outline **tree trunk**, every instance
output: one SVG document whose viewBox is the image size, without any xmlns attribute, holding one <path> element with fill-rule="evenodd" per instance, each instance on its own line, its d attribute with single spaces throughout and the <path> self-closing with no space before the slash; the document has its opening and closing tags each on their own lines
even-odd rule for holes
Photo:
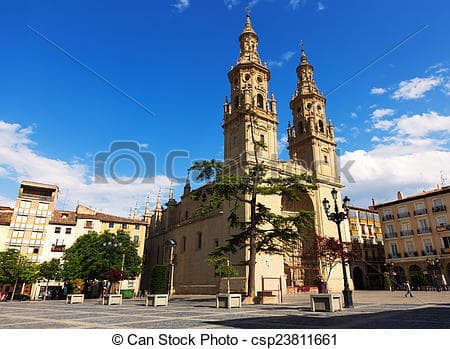
<svg viewBox="0 0 450 349">
<path fill-rule="evenodd" d="M 15 293 L 16 293 L 16 289 L 18 282 L 18 277 L 15 281 L 15 282 L 12 293 L 11 297 L 11 301 L 15 300 L 14 299 Z"/>
<path fill-rule="evenodd" d="M 45 291 L 43 299 L 45 301 L 47 297 L 48 290 L 49 280 L 47 280 Z"/>
</svg>

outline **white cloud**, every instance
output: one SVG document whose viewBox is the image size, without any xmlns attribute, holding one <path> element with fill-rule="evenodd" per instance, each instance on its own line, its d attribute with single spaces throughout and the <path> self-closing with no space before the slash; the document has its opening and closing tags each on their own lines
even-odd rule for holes
<svg viewBox="0 0 450 349">
<path fill-rule="evenodd" d="M 416 137 L 420 137 L 425 136 L 433 132 L 437 132 L 441 131 L 445 133 L 450 133 L 450 116 L 443 116 L 439 115 L 435 112 L 431 112 L 418 115 L 418 114 L 411 116 L 404 115 L 398 119 L 395 120 L 397 125 L 397 130 L 400 135 L 407 135 Z"/>
<path fill-rule="evenodd" d="M 177 2 L 171 6 L 175 7 L 179 12 L 182 12 L 186 10 L 190 5 L 190 0 L 177 0 Z"/>
<path fill-rule="evenodd" d="M 317 10 L 320 11 L 324 10 L 325 8 L 324 4 L 320 1 L 317 3 Z"/>
<path fill-rule="evenodd" d="M 283 134 L 281 138 L 278 141 L 278 153 L 281 154 L 285 152 L 287 148 L 288 144 L 288 139 L 287 134 Z"/>
<path fill-rule="evenodd" d="M 393 115 L 395 111 L 393 109 L 387 108 L 383 108 L 381 109 L 377 109 L 372 112 L 371 117 L 373 119 L 380 119 L 385 116 L 389 116 Z"/>
<path fill-rule="evenodd" d="M 289 6 L 294 10 L 296 10 L 300 5 L 305 3 L 306 0 L 289 0 Z"/>
<path fill-rule="evenodd" d="M 374 128 L 386 131 L 392 128 L 395 124 L 395 122 L 394 121 L 386 120 L 377 120 L 374 124 Z"/>
<path fill-rule="evenodd" d="M 372 196 L 379 202 L 395 199 L 396 191 L 401 191 L 408 195 L 435 187 L 439 181 L 441 169 L 444 174 L 450 174 L 450 152 L 448 148 L 448 143 L 450 128 L 450 116 L 442 116 L 433 111 L 419 115 L 403 116 L 388 122 L 390 132 L 388 136 L 381 138 L 377 136 L 372 137 L 371 141 L 377 143 L 372 150 L 365 150 L 361 149 L 344 153 L 341 157 L 341 168 L 350 168 L 343 172 L 343 179 L 347 187 L 345 194 L 351 196 L 354 202 L 359 205 L 368 205 Z"/>
<path fill-rule="evenodd" d="M 371 94 L 380 95 L 381 95 L 387 92 L 387 90 L 383 88 L 381 88 L 373 87 L 370 92 Z"/>
<path fill-rule="evenodd" d="M 444 87 L 445 87 L 446 91 L 447 94 L 450 95 L 450 82 L 446 83 Z"/>
<path fill-rule="evenodd" d="M 411 99 L 416 99 L 424 97 L 425 93 L 431 90 L 435 87 L 440 85 L 444 80 L 440 77 L 435 77 L 431 76 L 426 78 L 419 78 L 417 77 L 410 80 L 400 82 L 399 87 L 394 93 L 392 97 L 397 100 L 402 99 L 408 100 Z"/>
<path fill-rule="evenodd" d="M 93 175 L 90 167 L 79 161 L 68 162 L 63 160 L 48 158 L 34 150 L 35 144 L 31 141 L 32 131 L 30 127 L 24 128 L 18 124 L 12 124 L 0 121 L 0 167 L 4 170 L 0 174 L 0 178 L 11 180 L 18 183 L 22 180 L 28 180 L 59 185 L 62 196 L 67 194 L 67 206 L 73 208 L 77 202 L 83 203 L 102 211 L 114 214 L 127 215 L 129 208 L 134 206 L 137 200 L 141 205 L 149 193 L 154 200 L 160 187 L 167 188 L 170 184 L 170 179 L 165 176 L 156 176 L 151 183 L 144 183 L 139 179 L 128 185 L 122 185 L 110 180 L 104 184 L 92 182 Z"/>
<path fill-rule="evenodd" d="M 280 59 L 276 60 L 270 60 L 268 61 L 268 65 L 274 67 L 281 67 L 295 56 L 295 52 L 293 51 L 287 51 L 281 55 Z"/>
<path fill-rule="evenodd" d="M 347 143 L 347 141 L 345 137 L 335 137 L 335 141 L 338 143 Z"/>
<path fill-rule="evenodd" d="M 358 116 L 356 112 L 351 112 L 350 116 L 352 119 L 356 119 Z"/>
</svg>

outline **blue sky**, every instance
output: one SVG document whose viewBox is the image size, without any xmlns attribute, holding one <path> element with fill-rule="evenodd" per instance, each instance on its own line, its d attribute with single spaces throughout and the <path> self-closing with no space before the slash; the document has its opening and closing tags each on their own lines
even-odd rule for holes
<svg viewBox="0 0 450 349">
<path fill-rule="evenodd" d="M 21 178 L 60 184 L 62 206 L 72 209 L 78 201 L 107 212 L 126 214 L 136 201 L 141 209 L 148 194 L 153 203 L 160 187 L 165 195 L 172 177 L 182 178 L 193 159 L 223 157 L 222 106 L 229 89 L 226 73 L 239 55 L 238 37 L 243 28 L 246 6 L 252 6 L 252 21 L 260 39 L 259 51 L 262 59 L 268 62 L 272 72 L 271 89 L 278 99 L 280 143 L 284 140 L 287 121 L 291 119 L 288 103 L 296 85 L 295 69 L 299 59 L 299 42 L 303 39 L 308 57 L 314 66 L 316 83 L 327 96 L 327 114 L 335 123 L 343 165 L 352 160 L 345 193 L 353 198 L 355 204 L 369 205 L 372 197 L 378 202 L 395 198 L 397 189 L 409 194 L 436 186 L 442 177 L 450 177 L 449 134 L 450 125 L 449 34 L 450 5 L 443 1 L 427 1 L 291 0 L 225 0 L 110 1 L 19 1 L 3 4 L 0 16 L 0 147 L 0 204 L 12 204 Z M 155 183 L 135 183 L 131 185 L 92 183 L 94 154 L 107 151 L 113 141 L 129 140 L 140 144 L 141 151 L 156 154 Z M 164 168 L 165 155 L 173 150 L 189 151 L 189 157 L 176 158 L 172 176 Z M 135 169 L 125 161 L 118 163 L 117 171 L 124 176 L 130 176 Z M 359 70 L 363 71 L 340 87 Z M 180 193 L 182 185 L 178 185 L 175 192 Z"/>
</svg>

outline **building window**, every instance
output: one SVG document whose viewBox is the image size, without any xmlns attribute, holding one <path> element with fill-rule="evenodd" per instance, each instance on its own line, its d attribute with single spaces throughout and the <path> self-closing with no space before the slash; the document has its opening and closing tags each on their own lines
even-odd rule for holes
<svg viewBox="0 0 450 349">
<path fill-rule="evenodd" d="M 44 217 L 36 217 L 34 223 L 36 225 L 44 225 L 46 222 L 46 218 Z"/>
<path fill-rule="evenodd" d="M 55 227 L 55 231 L 53 231 L 57 234 L 61 233 L 61 227 Z"/>
<path fill-rule="evenodd" d="M 423 243 L 425 255 L 431 255 L 433 252 L 433 248 L 431 239 L 423 239 Z"/>
<path fill-rule="evenodd" d="M 72 228 L 66 228 L 65 230 L 65 234 L 71 234 L 72 230 Z"/>
<path fill-rule="evenodd" d="M 109 228 L 114 228 L 114 223 L 109 223 Z"/>
<path fill-rule="evenodd" d="M 122 225 L 122 229 L 127 229 L 127 224 L 123 223 Z"/>
<path fill-rule="evenodd" d="M 93 226 L 93 221 L 89 220 L 87 222 L 86 220 L 85 227 L 86 228 L 92 228 Z"/>
<path fill-rule="evenodd" d="M 217 248 L 219 247 L 219 241 L 220 240 L 216 239 L 214 241 L 214 247 Z"/>
<path fill-rule="evenodd" d="M 262 95 L 260 94 L 258 94 L 257 97 L 257 107 L 263 109 L 264 109 L 264 99 Z"/>
<path fill-rule="evenodd" d="M 319 126 L 319 131 L 323 133 L 324 133 L 324 125 L 322 120 L 319 120 L 318 124 Z"/>
<path fill-rule="evenodd" d="M 138 235 L 134 235 L 133 238 L 133 243 L 137 245 L 139 244 L 139 236 Z"/>
<path fill-rule="evenodd" d="M 27 222 L 28 216 L 22 215 L 18 215 L 16 218 L 16 222 L 19 223 L 25 223 Z"/>
<path fill-rule="evenodd" d="M 444 248 L 450 248 L 450 237 L 443 237 L 442 239 Z"/>
<path fill-rule="evenodd" d="M 140 229 L 140 225 L 138 224 L 135 225 L 135 230 L 139 230 Z"/>
<path fill-rule="evenodd" d="M 37 232 L 33 231 L 31 235 L 31 240 L 42 240 L 43 234 L 42 232 Z"/>
<path fill-rule="evenodd" d="M 200 249 L 202 248 L 202 234 L 203 233 L 199 232 L 197 234 L 197 248 Z"/>
<path fill-rule="evenodd" d="M 41 203 L 41 201 L 38 205 L 38 210 L 41 211 L 48 211 L 49 205 L 48 203 Z"/>
<path fill-rule="evenodd" d="M 327 164 L 328 164 L 328 158 L 325 154 L 324 159 L 324 163 Z"/>
<path fill-rule="evenodd" d="M 186 236 L 183 236 L 182 239 L 182 251 L 184 252 L 186 251 L 186 247 L 187 241 Z"/>
<path fill-rule="evenodd" d="M 391 243 L 390 245 L 390 249 L 391 255 L 394 259 L 395 258 L 399 256 L 398 247 L 396 243 Z"/>
<path fill-rule="evenodd" d="M 69 215 L 67 214 L 69 213 L 62 213 L 61 216 L 63 219 L 67 219 Z"/>
<path fill-rule="evenodd" d="M 445 216 L 440 216 L 436 217 L 436 220 L 437 226 L 443 226 L 447 225 L 447 217 Z"/>
<path fill-rule="evenodd" d="M 26 201 L 22 200 L 20 203 L 20 208 L 23 209 L 30 209 L 31 207 L 31 201 Z"/>
</svg>

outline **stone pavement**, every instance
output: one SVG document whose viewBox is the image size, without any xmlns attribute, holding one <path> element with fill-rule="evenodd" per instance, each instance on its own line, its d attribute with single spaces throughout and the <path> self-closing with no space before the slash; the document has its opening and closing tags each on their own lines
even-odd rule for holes
<svg viewBox="0 0 450 349">
<path fill-rule="evenodd" d="M 214 296 L 174 296 L 170 301 L 168 307 L 144 307 L 144 300 L 125 300 L 122 305 L 112 306 L 102 306 L 98 300 L 86 300 L 84 304 L 66 305 L 64 301 L 28 302 L 0 302 L 0 329 L 61 328 L 88 328 L 92 329 L 111 328 L 149 328 L 153 329 L 172 328 L 250 328 L 254 329 L 269 328 L 374 328 L 450 328 L 450 292 L 414 292 L 414 298 L 405 298 L 402 291 L 391 292 L 385 291 L 354 291 L 355 307 L 334 313 L 314 313 L 309 310 L 309 294 L 289 295 L 282 305 L 245 305 L 237 309 L 216 309 Z"/>
</svg>

